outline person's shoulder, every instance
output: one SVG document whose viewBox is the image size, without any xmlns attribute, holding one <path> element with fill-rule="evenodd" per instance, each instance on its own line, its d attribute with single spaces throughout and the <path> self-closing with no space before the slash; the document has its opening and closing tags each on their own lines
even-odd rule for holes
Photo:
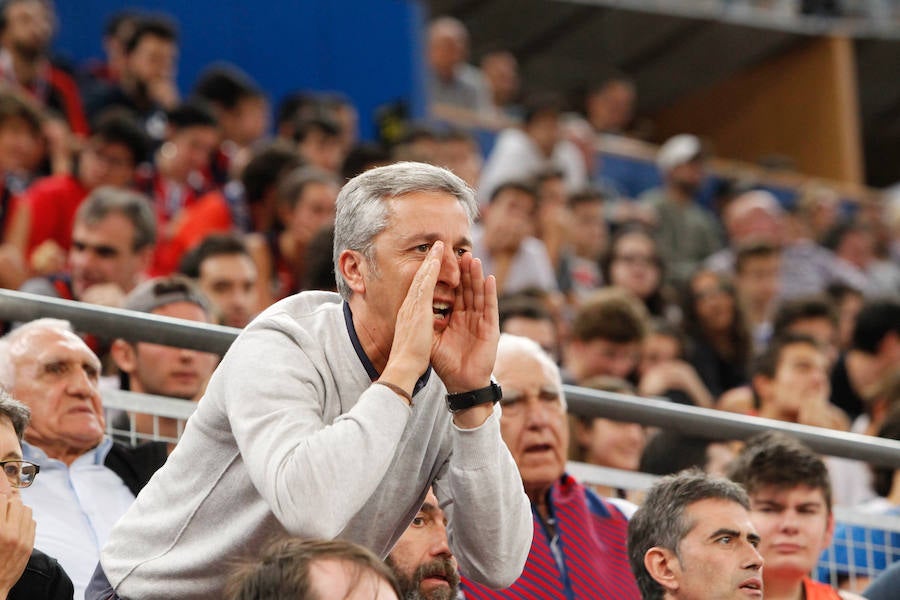
<svg viewBox="0 0 900 600">
<path fill-rule="evenodd" d="M 60 565 L 57 560 L 45 554 L 38 549 L 34 549 L 20 578 L 10 591 L 7 597 L 10 600 L 33 600 L 37 598 L 51 600 L 72 599 L 74 594 L 74 587 L 69 577 Z"/>
</svg>

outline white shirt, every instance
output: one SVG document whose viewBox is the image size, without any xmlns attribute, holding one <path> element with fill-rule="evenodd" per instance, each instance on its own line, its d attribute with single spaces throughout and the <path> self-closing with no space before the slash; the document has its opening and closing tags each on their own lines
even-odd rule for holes
<svg viewBox="0 0 900 600">
<path fill-rule="evenodd" d="M 134 496 L 116 473 L 104 466 L 104 461 L 112 445 L 112 440 L 105 439 L 100 445 L 79 457 L 69 466 L 58 460 L 48 458 L 44 450 L 22 442 L 24 459 L 38 464 L 41 469 L 31 486 L 21 490 L 22 502 L 31 507 L 36 524 L 35 547 L 57 560 L 72 580 L 75 588 L 75 599 L 81 599 L 99 560 L 99 551 L 105 543 L 113 526 L 133 502 Z"/>
</svg>

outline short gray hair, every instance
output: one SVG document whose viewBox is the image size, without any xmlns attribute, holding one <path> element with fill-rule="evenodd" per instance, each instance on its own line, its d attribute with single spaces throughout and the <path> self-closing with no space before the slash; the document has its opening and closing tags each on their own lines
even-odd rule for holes
<svg viewBox="0 0 900 600">
<path fill-rule="evenodd" d="M 505 333 L 501 333 L 498 344 L 497 353 L 495 363 L 510 355 L 521 354 L 532 357 L 553 373 L 553 379 L 559 390 L 560 401 L 564 410 L 568 407 L 562 385 L 562 379 L 559 367 L 548 353 L 535 341 L 526 337 Z"/>
<path fill-rule="evenodd" d="M 644 557 L 651 548 L 658 547 L 668 549 L 677 555 L 680 542 L 695 525 L 685 518 L 685 511 L 690 505 L 705 499 L 718 499 L 737 503 L 749 511 L 750 507 L 747 494 L 741 486 L 729 480 L 710 476 L 697 469 L 691 469 L 661 479 L 651 487 L 642 505 L 633 516 L 628 525 L 628 538 L 627 542 L 630 565 L 644 600 L 663 600 L 664 589 L 649 573 L 644 564 Z"/>
<path fill-rule="evenodd" d="M 26 323 L 0 338 L 0 386 L 11 390 L 15 383 L 15 371 L 12 360 L 13 348 L 18 342 L 37 330 L 53 330 L 74 333 L 71 323 L 65 320 L 50 318 L 41 318 Z"/>
<path fill-rule="evenodd" d="M 31 412 L 27 406 L 16 400 L 4 389 L 0 387 L 0 417 L 6 416 L 11 422 L 19 442 L 23 439 L 24 433 L 30 421 Z"/>
<path fill-rule="evenodd" d="M 132 250 L 137 251 L 154 244 L 156 240 L 156 217 L 151 206 L 151 201 L 146 197 L 136 192 L 110 186 L 103 186 L 92 191 L 77 210 L 74 222 L 89 225 L 95 225 L 111 214 L 116 213 L 121 214 L 131 222 L 135 230 L 132 245 Z"/>
<path fill-rule="evenodd" d="M 352 293 L 339 268 L 339 257 L 346 249 L 360 252 L 370 264 L 374 266 L 374 238 L 388 226 L 390 214 L 385 200 L 417 192 L 443 192 L 454 196 L 464 208 L 471 224 L 477 216 L 478 209 L 473 190 L 461 179 L 446 169 L 423 163 L 401 162 L 369 170 L 352 179 L 341 189 L 336 202 L 335 231 L 333 257 L 338 292 L 347 301 Z"/>
</svg>

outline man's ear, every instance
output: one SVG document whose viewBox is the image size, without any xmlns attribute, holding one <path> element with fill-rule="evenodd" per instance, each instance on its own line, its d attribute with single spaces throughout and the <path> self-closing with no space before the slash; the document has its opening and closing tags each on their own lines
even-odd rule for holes
<svg viewBox="0 0 900 600">
<path fill-rule="evenodd" d="M 362 254 L 356 251 L 350 250 L 344 250 L 340 255 L 338 261 L 338 269 L 348 286 L 354 294 L 364 294 L 366 289 L 366 281 L 369 275 L 369 267 L 368 262 Z"/>
<path fill-rule="evenodd" d="M 644 565 L 651 577 L 658 583 L 668 592 L 674 593 L 679 589 L 681 570 L 679 561 L 674 552 L 665 548 L 657 547 L 652 547 L 644 554 Z"/>
<path fill-rule="evenodd" d="M 110 350 L 110 354 L 112 358 L 119 370 L 125 373 L 131 373 L 135 371 L 137 359 L 136 354 L 136 348 L 130 343 L 122 339 L 116 339 L 112 344 Z"/>
</svg>

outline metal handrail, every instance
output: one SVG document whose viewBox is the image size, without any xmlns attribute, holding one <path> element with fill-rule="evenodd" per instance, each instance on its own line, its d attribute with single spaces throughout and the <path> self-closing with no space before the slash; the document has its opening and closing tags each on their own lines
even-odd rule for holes
<svg viewBox="0 0 900 600">
<path fill-rule="evenodd" d="M 896 441 L 708 409 L 651 399 L 599 391 L 566 384 L 564 388 L 570 412 L 579 416 L 600 417 L 661 427 L 689 435 L 718 440 L 743 440 L 761 431 L 776 430 L 793 435 L 819 453 L 850 458 L 900 469 L 900 441 Z M 158 343 L 223 354 L 241 331 L 236 329 L 150 314 L 110 308 L 7 290 L 0 290 L 0 320 L 26 321 L 42 317 L 55 317 L 69 320 L 77 330 L 101 334 L 106 337 Z"/>
</svg>

